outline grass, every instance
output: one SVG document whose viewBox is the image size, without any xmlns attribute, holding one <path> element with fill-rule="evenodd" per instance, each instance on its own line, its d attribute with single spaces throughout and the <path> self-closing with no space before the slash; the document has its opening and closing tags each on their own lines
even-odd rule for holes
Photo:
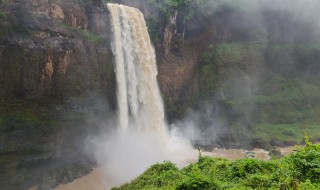
<svg viewBox="0 0 320 190">
<path fill-rule="evenodd" d="M 311 85 L 297 85 L 284 88 L 281 87 L 279 91 L 266 95 L 256 95 L 232 100 L 228 102 L 233 108 L 233 109 L 250 116 L 249 121 L 249 137 L 263 139 L 264 141 L 269 142 L 274 140 L 282 142 L 289 142 L 300 143 L 303 139 L 305 134 L 311 137 L 314 141 L 320 137 L 320 107 L 317 103 L 319 100 L 319 88 Z M 253 109 L 247 113 L 245 112 L 251 108 Z"/>
<path fill-rule="evenodd" d="M 290 141 L 299 142 L 306 133 L 312 138 L 320 137 L 319 127 L 320 121 L 320 107 L 318 103 L 320 100 L 320 88 L 310 84 L 304 83 L 297 79 L 295 80 L 290 80 L 282 78 L 276 78 L 266 84 L 264 88 L 265 92 L 262 94 L 249 95 L 244 97 L 239 97 L 227 100 L 227 104 L 234 110 L 239 113 L 250 116 L 248 121 L 251 129 L 251 136 L 264 139 L 268 141 L 272 138 L 283 141 Z"/>
<path fill-rule="evenodd" d="M 246 59 L 248 56 L 249 47 L 245 44 L 239 43 L 223 43 L 218 45 L 216 51 L 215 56 L 215 60 L 216 64 L 221 66 L 228 65 L 239 65 L 244 64 Z"/>
<path fill-rule="evenodd" d="M 273 140 L 285 142 L 293 142 L 296 144 L 301 143 L 303 140 L 305 135 L 309 135 L 310 139 L 317 140 L 320 136 L 320 125 L 316 123 L 311 124 L 301 123 L 296 123 L 294 124 L 259 124 L 253 127 L 251 131 L 250 132 L 250 136 L 262 139 L 267 142 L 273 141 Z"/>
<path fill-rule="evenodd" d="M 198 162 L 189 164 L 186 168 L 178 169 L 172 162 L 166 162 L 159 164 L 155 164 L 138 177 L 130 182 L 122 186 L 113 188 L 113 190 L 146 189 L 159 189 L 196 190 L 214 189 L 215 190 L 226 189 L 230 190 L 241 189 L 245 190 L 254 189 L 306 189 L 315 190 L 320 188 L 320 145 L 312 144 L 306 137 L 306 147 L 297 147 L 297 150 L 288 156 L 280 159 L 276 159 L 267 161 L 263 161 L 254 159 L 244 159 L 233 161 L 223 159 L 200 156 Z"/>
</svg>

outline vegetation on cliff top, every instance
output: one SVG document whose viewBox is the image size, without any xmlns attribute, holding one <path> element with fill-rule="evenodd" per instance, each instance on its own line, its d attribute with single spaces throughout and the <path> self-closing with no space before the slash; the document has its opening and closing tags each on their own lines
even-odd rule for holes
<svg viewBox="0 0 320 190">
<path fill-rule="evenodd" d="M 264 161 L 253 159 L 244 159 L 233 161 L 218 158 L 204 157 L 200 156 L 198 162 L 189 164 L 186 168 L 178 169 L 172 162 L 165 162 L 160 164 L 156 164 L 152 166 L 141 175 L 129 183 L 117 188 L 113 188 L 113 190 L 142 189 L 176 189 L 180 190 L 227 189 L 231 190 L 240 189 L 246 190 L 251 189 L 302 189 L 315 190 L 320 188 L 320 145 L 310 143 L 307 138 L 305 147 L 297 147 L 297 150 L 288 156 L 280 159 L 273 159 L 268 161 Z"/>
</svg>

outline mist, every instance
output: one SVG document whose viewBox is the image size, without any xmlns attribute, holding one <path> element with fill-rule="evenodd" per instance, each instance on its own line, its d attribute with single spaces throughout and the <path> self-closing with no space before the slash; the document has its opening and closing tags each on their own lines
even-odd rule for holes
<svg viewBox="0 0 320 190">
<path fill-rule="evenodd" d="M 100 125 L 102 125 L 104 129 L 100 135 L 88 137 L 86 141 L 86 152 L 93 155 L 99 167 L 102 167 L 106 177 L 106 186 L 110 187 L 120 185 L 133 179 L 144 172 L 147 168 L 156 163 L 161 163 L 165 161 L 171 161 L 181 167 L 196 159 L 197 155 L 197 151 L 194 150 L 190 143 L 177 128 L 171 130 L 170 135 L 170 139 L 166 140 L 156 132 L 151 132 L 141 131 L 135 126 L 130 124 L 130 129 L 123 131 L 116 127 L 108 126 L 105 123 Z M 111 125 L 112 122 L 108 124 Z"/>
<path fill-rule="evenodd" d="M 115 131 L 110 134 L 106 134 L 93 140 L 92 142 L 95 146 L 95 157 L 97 160 L 99 165 L 103 167 L 108 175 L 111 176 L 111 183 L 113 183 L 111 186 L 120 184 L 129 181 L 135 177 L 140 174 L 148 167 L 153 164 L 158 162 L 162 162 L 166 157 L 166 153 L 164 149 L 163 145 L 160 139 L 155 134 L 151 134 L 139 133 L 134 130 L 130 130 L 125 133 L 120 133 Z"/>
</svg>

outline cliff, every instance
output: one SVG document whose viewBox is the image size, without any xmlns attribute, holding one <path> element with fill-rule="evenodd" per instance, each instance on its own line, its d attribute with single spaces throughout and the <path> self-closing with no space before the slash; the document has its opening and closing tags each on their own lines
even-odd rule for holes
<svg viewBox="0 0 320 190">
<path fill-rule="evenodd" d="M 278 10 L 271 7 L 257 9 L 243 4 L 215 1 L 183 1 L 191 4 L 167 4 L 172 1 L 118 0 L 116 2 L 136 7 L 143 11 L 157 55 L 158 79 L 165 105 L 167 119 L 169 123 L 180 124 L 176 120 L 186 118 L 182 123 L 181 128 L 187 128 L 191 122 L 200 132 L 201 136 L 193 139 L 193 143 L 210 149 L 214 146 L 232 147 L 239 146 L 251 146 L 267 148 L 271 145 L 298 144 L 306 132 L 314 141 L 320 137 L 318 128 L 320 108 L 319 104 L 320 90 L 319 80 L 320 72 L 320 33 L 316 26 L 317 20 L 289 8 Z M 102 2 L 98 0 L 79 1 L 43 0 L 15 1 L 1 0 L 0 6 L 0 153 L 14 153 L 18 151 L 33 152 L 51 152 L 62 147 L 69 149 L 79 149 L 88 134 L 99 132 L 99 124 L 87 120 L 93 115 L 108 120 L 115 108 L 115 90 L 113 66 L 113 57 L 110 46 L 110 33 L 108 13 Z"/>
<path fill-rule="evenodd" d="M 141 1 L 124 1 L 120 0 L 116 2 L 139 8 L 144 12 L 152 40 L 156 50 L 159 74 L 158 79 L 165 104 L 166 113 L 169 123 L 187 116 L 189 108 L 220 122 L 214 127 L 218 131 L 226 129 L 231 133 L 244 133 L 272 124 L 288 126 L 292 124 L 299 126 L 306 122 L 313 125 L 316 121 L 318 110 L 316 105 L 319 89 L 317 82 L 319 78 L 318 57 L 319 48 L 318 41 L 319 32 L 307 22 L 309 18 L 299 18 L 294 11 L 283 12 L 271 9 L 255 11 L 240 4 L 195 1 L 188 4 L 172 5 L 165 2 Z M 112 54 L 110 48 L 108 14 L 101 1 L 27 1 L 19 2 L 1 1 L 1 20 L 0 74 L 2 114 L 1 125 L 2 131 L 25 129 L 25 122 L 30 126 L 50 124 L 62 118 L 79 119 L 98 108 L 90 105 L 96 99 L 103 101 L 106 107 L 115 108 L 115 90 Z M 22 117 L 24 111 L 30 113 Z M 39 113 L 39 108 L 46 110 Z M 289 108 L 285 113 L 283 107 Z M 315 105 L 310 107 L 304 105 Z"/>
<path fill-rule="evenodd" d="M 90 114 L 97 113 L 105 114 L 103 118 L 107 117 L 106 112 L 114 107 L 115 91 L 113 65 L 113 56 L 110 49 L 108 13 L 100 1 L 71 1 L 49 0 L 36 0 L 34 1 L 0 1 L 0 140 L 0 182 L 5 189 L 26 189 L 37 183 L 43 182 L 42 189 L 55 186 L 59 183 L 67 183 L 84 174 L 90 172 L 87 159 L 82 151 L 87 135 L 97 132 L 97 125 L 86 122 Z M 42 180 L 41 176 L 46 176 L 50 181 Z M 64 174 L 64 182 L 59 181 Z M 31 175 L 27 173 L 32 172 L 36 175 Z M 32 166 L 36 163 L 36 167 Z"/>
<path fill-rule="evenodd" d="M 93 3 L 89 3 L 82 5 L 76 2 L 50 1 L 25 1 L 21 2 L 1 2 L 3 17 L 1 20 L 1 45 L 0 49 L 1 73 L 1 102 L 15 102 L 46 99 L 52 97 L 58 100 L 65 100 L 65 97 L 71 97 L 83 93 L 87 90 L 96 89 L 102 89 L 111 85 L 112 71 L 112 59 L 109 49 L 107 14 L 103 6 L 97 6 Z"/>
<path fill-rule="evenodd" d="M 108 15 L 103 5 L 94 1 L 83 3 L 75 1 L 42 1 L 25 1 L 19 2 L 1 1 L 1 10 L 2 16 L 0 20 L 1 29 L 0 36 L 0 101 L 1 105 L 0 131 L 26 130 L 35 126 L 46 126 L 62 118 L 67 120 L 70 114 L 76 115 L 88 107 L 85 102 L 95 97 L 104 97 L 112 102 L 114 98 L 114 76 L 112 62 L 112 54 L 110 49 Z M 0 152 L 5 151 L 1 146 Z"/>
</svg>

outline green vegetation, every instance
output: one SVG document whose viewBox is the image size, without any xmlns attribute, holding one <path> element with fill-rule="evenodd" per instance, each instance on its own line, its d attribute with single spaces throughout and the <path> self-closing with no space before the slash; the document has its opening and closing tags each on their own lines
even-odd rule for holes
<svg viewBox="0 0 320 190">
<path fill-rule="evenodd" d="M 315 190 L 320 188 L 320 145 L 312 144 L 306 138 L 306 145 L 304 148 L 300 147 L 290 155 L 281 159 L 264 161 L 253 159 L 244 159 L 233 161 L 223 159 L 207 157 L 199 157 L 198 163 L 192 163 L 180 170 L 173 164 L 169 162 L 154 165 L 136 179 L 129 183 L 117 188 L 113 188 L 113 190 L 145 189 L 174 189 L 181 190 L 226 189 L 230 190 L 241 189 L 245 190 L 252 189 L 278 189 L 282 190 L 293 189 L 291 190 L 302 189 Z"/>
<path fill-rule="evenodd" d="M 76 28 L 65 23 L 61 22 L 59 22 L 59 25 L 63 27 L 71 32 L 75 33 L 75 34 L 79 35 L 84 38 L 84 39 L 88 41 L 93 42 L 95 43 L 100 41 L 100 37 L 96 34 L 91 32 L 87 32 L 82 30 L 78 28 Z"/>
<path fill-rule="evenodd" d="M 0 11 L 0 19 L 5 18 L 5 16 L 6 16 L 4 12 Z"/>
<path fill-rule="evenodd" d="M 249 49 L 250 50 L 248 45 L 243 43 L 222 43 L 217 46 L 215 54 L 215 61 L 218 65 L 223 66 L 235 65 L 235 66 L 243 64 L 246 64 L 246 57 L 247 59 L 250 55 Z M 257 48 L 259 47 L 255 47 L 255 49 Z"/>
<path fill-rule="evenodd" d="M 147 0 L 147 3 L 150 4 L 154 5 L 158 5 L 161 11 L 164 11 L 162 12 L 166 14 L 164 15 L 170 16 L 170 11 L 175 10 L 177 10 L 191 6 L 193 4 L 192 0 Z"/>
<path fill-rule="evenodd" d="M 0 29 L 0 36 L 4 36 L 11 35 L 15 34 L 18 35 L 30 36 L 31 32 L 29 29 L 22 25 L 10 25 L 9 27 L 5 27 Z"/>
<path fill-rule="evenodd" d="M 146 23 L 148 27 L 148 31 L 150 35 L 150 39 L 151 38 L 153 43 L 156 44 L 158 44 L 160 42 L 160 38 L 161 34 L 158 29 L 159 25 L 159 24 L 158 20 L 154 17 L 147 17 L 146 19 Z"/>
<path fill-rule="evenodd" d="M 174 10 L 178 10 L 181 12 L 183 20 L 184 23 L 192 18 L 193 14 L 193 9 L 192 9 L 194 5 L 195 4 L 191 1 L 193 0 L 165 0 L 164 3 L 164 8 L 160 9 L 167 17 L 171 15 L 169 14 Z"/>
<path fill-rule="evenodd" d="M 263 64 L 264 59 L 260 52 L 262 50 L 266 47 L 259 45 L 253 45 L 245 43 L 223 43 L 215 45 L 209 45 L 209 50 L 202 55 L 200 62 L 201 66 L 200 73 L 200 82 L 201 86 L 207 85 L 203 91 L 209 92 L 213 92 L 218 90 L 222 90 L 226 99 L 230 99 L 237 98 L 248 95 L 245 89 L 241 83 L 246 84 L 250 84 L 250 80 L 256 80 L 251 78 L 252 76 L 250 68 L 251 66 Z M 208 81 L 204 82 L 203 83 L 203 78 Z"/>
<path fill-rule="evenodd" d="M 316 75 L 301 75 L 301 69 L 310 67 L 317 68 L 317 64 L 320 57 L 320 44 L 276 44 L 264 45 L 248 42 L 234 42 L 232 43 L 221 43 L 209 46 L 200 61 L 199 78 L 201 100 L 215 96 L 228 108 L 227 114 L 232 114 L 226 117 L 234 134 L 243 135 L 247 138 L 258 138 L 267 142 L 275 141 L 280 142 L 300 143 L 304 135 L 308 134 L 312 139 L 316 139 L 320 137 L 319 127 L 320 119 L 320 107 L 318 103 L 320 100 L 320 87 L 318 83 L 319 79 Z"/>
<path fill-rule="evenodd" d="M 200 89 L 201 98 L 205 97 L 209 97 L 213 95 L 214 95 L 215 90 L 217 87 L 218 78 L 217 77 L 217 66 L 214 61 L 214 55 L 209 52 L 205 52 L 200 61 L 200 67 L 199 84 L 201 84 Z"/>
<path fill-rule="evenodd" d="M 171 18 L 175 13 L 179 14 L 177 23 L 181 23 L 185 24 L 192 19 L 192 18 L 194 14 L 194 9 L 197 5 L 198 2 L 197 2 L 190 0 L 146 0 L 151 10 L 154 10 L 155 13 L 158 13 L 158 15 L 146 15 L 146 20 L 150 36 L 154 44 L 158 44 L 160 41 L 162 37 L 162 31 L 168 23 L 170 17 Z"/>
<path fill-rule="evenodd" d="M 85 119 L 85 115 L 75 113 L 70 111 L 62 115 L 58 113 L 58 111 L 48 107 L 49 106 L 42 106 L 38 104 L 23 104 L 9 104 L 1 105 L 0 110 L 0 132 L 20 130 L 40 127 L 47 126 L 58 126 L 62 124 L 68 125 L 74 123 L 81 122 Z"/>
<path fill-rule="evenodd" d="M 319 138 L 320 136 L 319 124 L 315 123 L 305 123 L 283 124 L 269 124 L 265 123 L 265 124 L 261 123 L 254 126 L 250 132 L 249 131 L 250 136 L 257 138 L 262 139 L 267 142 L 285 142 L 297 144 L 302 142 L 303 140 L 304 135 L 307 134 L 310 138 L 311 139 L 315 140 Z"/>
<path fill-rule="evenodd" d="M 198 1 L 190 0 L 142 0 L 149 5 L 149 9 L 153 11 L 152 12 L 157 14 L 146 15 L 147 24 L 149 29 L 149 33 L 152 41 L 156 44 L 161 41 L 162 34 L 163 30 L 169 22 L 168 22 L 171 17 L 177 13 L 178 14 L 176 22 L 178 30 L 182 25 L 184 29 L 188 28 L 188 25 L 193 25 L 195 24 L 193 19 L 196 15 L 197 19 L 196 23 L 201 20 L 205 23 L 215 21 L 219 22 L 219 14 L 225 10 L 238 10 L 241 3 L 237 0 L 196 0 Z"/>
<path fill-rule="evenodd" d="M 4 105 L 6 106 L 1 106 L 0 115 L 0 129 L 1 131 L 22 129 L 24 128 L 33 127 L 37 127 L 41 123 L 42 117 L 45 121 L 46 116 L 50 117 L 45 108 L 29 106 L 16 105 Z M 49 119 L 51 118 L 46 118 Z"/>
<path fill-rule="evenodd" d="M 314 86 L 316 85 L 307 84 L 302 81 L 298 80 L 290 80 L 282 78 L 274 78 L 274 79 L 265 84 L 265 93 L 258 94 L 254 95 L 249 95 L 245 97 L 231 98 L 226 102 L 234 109 L 241 111 L 243 108 L 253 106 L 260 110 L 255 114 L 256 118 L 255 121 L 258 122 L 283 123 L 293 123 L 301 121 L 317 121 L 320 112 L 319 107 L 313 104 L 320 100 L 320 87 Z"/>
<path fill-rule="evenodd" d="M 100 39 L 98 35 L 88 32 L 83 32 L 83 35 L 84 39 L 85 39 L 92 42 L 98 42 L 99 40 Z"/>
</svg>

